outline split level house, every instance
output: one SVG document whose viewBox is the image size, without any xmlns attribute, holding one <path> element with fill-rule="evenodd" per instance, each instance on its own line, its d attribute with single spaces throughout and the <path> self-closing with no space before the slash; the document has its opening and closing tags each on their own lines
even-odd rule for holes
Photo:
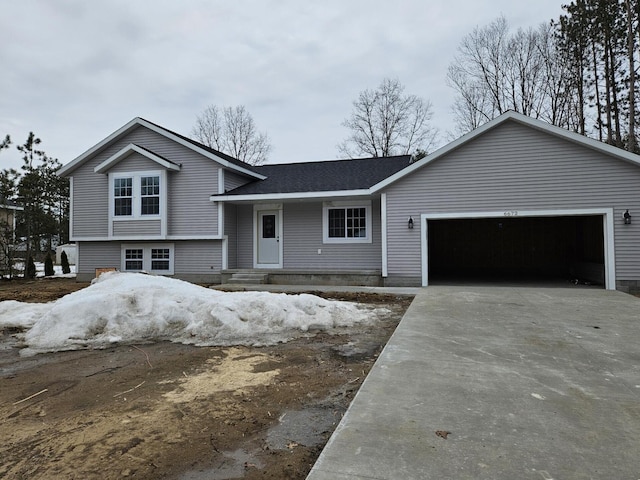
<svg viewBox="0 0 640 480">
<path fill-rule="evenodd" d="M 124 271 L 144 271 L 200 282 L 224 282 L 234 275 L 259 272 L 268 282 L 303 284 L 322 283 L 399 286 L 426 286 L 437 281 L 503 279 L 594 283 L 608 289 L 634 290 L 640 286 L 640 158 L 636 155 L 510 111 L 416 162 L 407 156 L 251 166 L 142 118 L 135 118 L 59 170 L 59 174 L 71 180 L 70 238 L 77 243 L 77 273 L 79 281 L 94 278 L 96 269 L 113 268 Z"/>
</svg>

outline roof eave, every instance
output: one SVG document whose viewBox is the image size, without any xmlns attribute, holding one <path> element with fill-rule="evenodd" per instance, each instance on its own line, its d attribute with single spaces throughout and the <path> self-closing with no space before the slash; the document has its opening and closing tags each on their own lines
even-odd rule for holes
<svg viewBox="0 0 640 480">
<path fill-rule="evenodd" d="M 300 192 L 278 193 L 258 194 L 236 195 L 210 195 L 210 201 L 215 202 L 254 202 L 284 200 L 295 200 L 316 199 L 341 197 L 358 197 L 369 196 L 372 194 L 371 189 L 358 189 L 356 190 L 326 191 L 312 192 Z"/>
<path fill-rule="evenodd" d="M 24 211 L 24 207 L 16 205 L 12 205 L 6 204 L 0 202 L 0 208 L 9 210 Z"/>
<path fill-rule="evenodd" d="M 161 135 L 174 141 L 187 148 L 215 161 L 226 168 L 263 181 L 266 177 L 247 169 L 245 169 L 190 143 L 166 130 L 160 128 L 154 124 L 139 117 L 136 117 L 125 125 L 113 133 L 69 163 L 60 168 L 57 172 L 57 176 L 69 176 L 76 168 L 80 166 L 93 155 L 118 138 L 137 126 L 143 126 Z"/>
<path fill-rule="evenodd" d="M 168 170 L 178 171 L 181 169 L 180 165 L 171 162 L 145 149 L 141 148 L 134 144 L 129 144 L 94 168 L 94 173 L 105 173 L 112 167 L 129 155 L 135 152 L 156 163 Z"/>
<path fill-rule="evenodd" d="M 640 156 L 635 154 L 576 133 L 547 123 L 513 111 L 509 111 L 453 141 L 420 160 L 371 187 L 371 193 L 378 192 L 393 183 L 417 170 L 457 149 L 483 134 L 507 121 L 512 120 L 535 129 L 560 137 L 583 146 L 632 163 L 640 167 Z"/>
</svg>

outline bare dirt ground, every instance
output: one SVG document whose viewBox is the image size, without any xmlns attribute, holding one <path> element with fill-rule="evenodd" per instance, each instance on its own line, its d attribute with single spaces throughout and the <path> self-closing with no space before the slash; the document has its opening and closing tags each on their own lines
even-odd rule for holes
<svg viewBox="0 0 640 480">
<path fill-rule="evenodd" d="M 198 347 L 169 343 L 123 345 L 103 350 L 84 350 L 20 357 L 15 331 L 0 331 L 0 479 L 158 479 L 207 480 L 240 478 L 249 479 L 304 479 L 412 299 L 387 295 L 322 296 L 383 305 L 393 312 L 374 325 L 352 328 L 337 336 L 323 333 L 270 347 Z M 49 301 L 86 286 L 67 279 L 26 282 L 0 282 L 0 300 Z"/>
</svg>

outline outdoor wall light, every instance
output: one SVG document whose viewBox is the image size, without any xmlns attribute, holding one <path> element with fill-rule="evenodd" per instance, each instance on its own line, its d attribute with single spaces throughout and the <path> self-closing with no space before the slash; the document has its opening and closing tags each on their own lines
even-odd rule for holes
<svg viewBox="0 0 640 480">
<path fill-rule="evenodd" d="M 623 215 L 624 223 L 625 224 L 631 224 L 631 220 L 632 218 L 630 214 L 628 208 Z"/>
<path fill-rule="evenodd" d="M 412 217 L 410 216 L 408 219 L 408 227 L 409 229 L 413 229 L 414 227 L 414 221 Z"/>
</svg>

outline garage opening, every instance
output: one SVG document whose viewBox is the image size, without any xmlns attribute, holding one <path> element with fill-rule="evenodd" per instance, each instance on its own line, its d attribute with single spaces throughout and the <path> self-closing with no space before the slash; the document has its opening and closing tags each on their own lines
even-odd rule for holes
<svg viewBox="0 0 640 480">
<path fill-rule="evenodd" d="M 530 282 L 541 283 L 571 282 L 583 284 L 605 285 L 604 223 L 602 214 L 585 216 L 533 217 L 516 217 L 465 219 L 428 219 L 428 266 L 430 283 L 465 282 Z"/>
</svg>

